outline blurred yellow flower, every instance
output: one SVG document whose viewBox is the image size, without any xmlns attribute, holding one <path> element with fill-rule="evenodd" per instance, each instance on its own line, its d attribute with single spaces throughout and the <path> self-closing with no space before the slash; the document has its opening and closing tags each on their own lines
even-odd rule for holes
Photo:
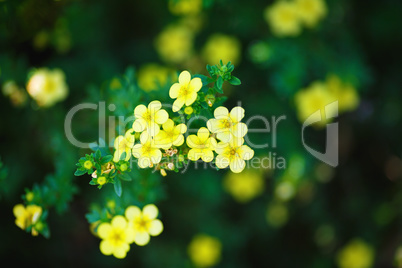
<svg viewBox="0 0 402 268">
<path fill-rule="evenodd" d="M 169 9 L 172 14 L 179 15 L 193 15 L 197 14 L 202 11 L 202 0 L 169 0 Z"/>
<path fill-rule="evenodd" d="M 340 268 L 367 268 L 372 267 L 374 258 L 374 251 L 372 247 L 360 239 L 354 239 L 348 243 L 345 247 L 341 249 L 337 256 L 337 262 Z"/>
<path fill-rule="evenodd" d="M 197 92 L 202 88 L 202 82 L 200 78 L 195 78 L 191 79 L 191 74 L 187 71 L 183 71 L 179 76 L 179 82 L 172 85 L 170 89 L 169 94 L 170 98 L 176 99 L 173 104 L 172 111 L 176 112 L 180 110 L 184 104 L 187 106 L 193 104 L 197 97 Z"/>
<path fill-rule="evenodd" d="M 164 29 L 158 36 L 155 41 L 155 46 L 158 53 L 163 60 L 169 63 L 179 64 L 189 59 L 193 51 L 193 39 L 194 37 L 192 31 L 185 26 L 179 24 L 177 25 L 171 25 Z"/>
<path fill-rule="evenodd" d="M 129 244 L 134 241 L 134 230 L 128 226 L 127 220 L 122 216 L 119 215 L 114 217 L 110 223 L 104 223 L 100 224 L 97 230 L 98 235 L 102 240 L 100 244 L 100 251 L 105 255 L 109 255 L 113 254 L 117 258 L 121 259 L 126 257 L 126 255 L 130 248 Z"/>
<path fill-rule="evenodd" d="M 202 234 L 198 234 L 193 238 L 188 247 L 188 253 L 191 260 L 197 267 L 210 267 L 216 265 L 220 261 L 222 245 L 220 241 L 216 238 L 206 235 Z"/>
<path fill-rule="evenodd" d="M 276 203 L 276 202 L 269 205 L 268 208 L 266 216 L 267 221 L 271 226 L 276 227 L 280 227 L 284 225 L 288 220 L 288 210 L 285 204 L 281 203 Z"/>
<path fill-rule="evenodd" d="M 126 209 L 125 215 L 129 222 L 129 226 L 134 232 L 134 242 L 138 245 L 143 246 L 149 243 L 150 239 L 150 235 L 153 236 L 158 236 L 163 230 L 163 226 L 162 222 L 158 219 L 156 219 L 159 213 L 158 209 L 154 204 L 149 204 L 144 207 L 142 211 L 141 209 L 135 206 L 131 206 Z"/>
<path fill-rule="evenodd" d="M 137 76 L 138 78 L 138 84 L 141 89 L 147 92 L 160 89 L 165 86 L 168 82 L 173 81 L 176 77 L 175 72 L 171 69 L 158 64 L 151 63 L 142 66 L 139 68 Z"/>
<path fill-rule="evenodd" d="M 301 32 L 301 24 L 297 4 L 292 1 L 277 1 L 272 5 L 267 7 L 264 12 L 264 17 L 268 24 L 269 24 L 273 34 L 279 37 L 292 36 L 298 36 Z"/>
<path fill-rule="evenodd" d="M 334 75 L 329 75 L 326 80 L 326 84 L 328 88 L 329 92 L 331 92 L 334 96 L 334 100 L 338 100 L 339 110 L 342 111 L 350 111 L 356 109 L 359 104 L 359 97 L 355 88 L 351 85 L 343 83 L 338 76 Z"/>
<path fill-rule="evenodd" d="M 175 125 L 173 121 L 174 120 L 168 119 L 162 126 L 163 130 L 161 130 L 155 138 L 155 142 L 156 146 L 165 149 L 165 150 L 170 148 L 174 145 L 175 146 L 179 146 L 183 144 L 184 142 L 184 138 L 183 134 L 187 131 L 187 126 L 184 124 L 180 124 L 176 126 Z"/>
<path fill-rule="evenodd" d="M 141 144 L 135 144 L 133 148 L 132 149 L 132 155 L 136 158 L 138 158 L 138 166 L 141 168 L 145 168 L 150 167 L 154 164 L 156 164 L 160 162 L 162 157 L 162 153 L 159 148 L 155 145 L 155 141 L 146 131 L 141 134 L 140 139 Z"/>
<path fill-rule="evenodd" d="M 245 123 L 239 122 L 244 118 L 245 112 L 243 108 L 238 106 L 233 108 L 230 113 L 226 107 L 220 106 L 214 110 L 214 118 L 207 121 L 207 127 L 212 133 L 216 133 L 216 137 L 222 141 L 227 142 L 234 138 L 241 138 L 245 136 L 248 130 L 248 129 Z"/>
<path fill-rule="evenodd" d="M 250 160 L 254 156 L 254 152 L 248 145 L 243 145 L 245 139 L 241 138 L 233 138 L 228 142 L 219 142 L 216 146 L 215 151 L 219 154 L 216 158 L 215 163 L 218 168 L 223 169 L 229 166 L 231 171 L 235 173 L 241 173 L 245 167 L 245 160 Z"/>
<path fill-rule="evenodd" d="M 197 135 L 189 135 L 187 138 L 187 145 L 191 148 L 192 148 L 188 153 L 188 159 L 193 160 L 191 161 L 196 161 L 200 158 L 205 162 L 210 162 L 213 160 L 214 156 L 213 149 L 214 151 L 214 145 L 216 144 L 216 140 L 212 137 L 210 137 L 210 133 L 207 128 L 203 127 L 198 130 Z"/>
<path fill-rule="evenodd" d="M 32 227 L 31 232 L 33 236 L 37 236 L 39 232 L 35 229 L 35 225 L 38 221 L 42 214 L 42 209 L 40 206 L 34 205 L 29 205 L 25 207 L 21 204 L 16 204 L 13 209 L 13 213 L 16 218 L 15 223 L 17 226 L 23 230 L 25 230 L 30 227 Z"/>
<path fill-rule="evenodd" d="M 333 94 L 331 94 L 325 84 L 321 82 L 314 82 L 306 89 L 304 89 L 296 93 L 295 98 L 295 102 L 298 113 L 298 117 L 301 122 L 303 122 L 316 111 L 320 110 L 322 120 L 314 124 L 315 126 L 319 127 L 323 127 L 333 117 L 337 115 L 335 110 L 328 109 L 324 109 L 327 105 L 335 101 L 335 98 Z M 330 118 L 329 120 L 326 118 Z"/>
<path fill-rule="evenodd" d="M 27 90 L 30 96 L 36 101 L 39 106 L 44 107 L 49 107 L 53 105 L 57 102 L 61 101 L 65 99 L 68 93 L 68 87 L 65 81 L 65 76 L 62 70 L 58 69 L 50 70 L 46 68 L 41 68 L 34 71 L 27 84 Z"/>
<path fill-rule="evenodd" d="M 168 119 L 168 113 L 163 109 L 161 109 L 162 105 L 160 101 L 153 101 L 149 103 L 148 108 L 144 105 L 138 105 L 134 110 L 134 115 L 136 119 L 133 124 L 132 127 L 135 132 L 141 132 L 145 130 L 150 134 L 148 135 L 154 136 L 158 134 L 160 129 L 158 125 L 165 123 Z"/>
<path fill-rule="evenodd" d="M 212 34 L 208 39 L 202 50 L 202 56 L 206 63 L 212 65 L 218 64 L 221 60 L 225 63 L 230 61 L 235 65 L 239 63 L 241 58 L 241 43 L 236 37 L 222 34 Z"/>
<path fill-rule="evenodd" d="M 224 189 L 233 196 L 235 200 L 241 203 L 245 203 L 250 201 L 259 195 L 263 193 L 265 185 L 264 179 L 261 173 L 256 171 L 246 170 L 247 171 L 240 173 L 242 174 L 229 172 L 224 178 L 223 183 Z"/>
<path fill-rule="evenodd" d="M 298 15 L 299 16 L 301 21 L 308 27 L 312 27 L 316 26 L 319 21 L 326 15 L 327 11 L 326 5 L 324 0 L 294 0 L 297 7 Z"/>
<path fill-rule="evenodd" d="M 117 163 L 120 159 L 120 158 L 123 153 L 126 153 L 124 160 L 127 161 L 130 159 L 131 155 L 131 151 L 134 145 L 135 140 L 134 131 L 133 129 L 129 129 L 125 134 L 124 136 L 121 135 L 117 137 L 116 138 L 114 142 L 114 147 L 115 149 L 113 161 Z"/>
<path fill-rule="evenodd" d="M 9 80 L 5 82 L 4 83 L 2 87 L 2 91 L 5 96 L 9 97 L 11 102 L 15 107 L 19 107 L 24 106 L 26 102 L 28 97 L 25 91 L 25 90 L 19 88 L 15 81 Z"/>
</svg>

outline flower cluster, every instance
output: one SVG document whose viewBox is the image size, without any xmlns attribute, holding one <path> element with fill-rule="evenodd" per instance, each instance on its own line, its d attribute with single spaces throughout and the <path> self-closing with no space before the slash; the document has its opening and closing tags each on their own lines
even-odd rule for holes
<svg viewBox="0 0 402 268">
<path fill-rule="evenodd" d="M 15 218 L 16 216 L 15 224 L 20 228 L 23 230 L 31 231 L 31 232 L 33 236 L 37 236 L 38 235 L 38 231 L 42 231 L 43 225 L 40 220 L 40 219 L 42 215 L 42 207 L 35 205 L 29 205 L 25 207 L 21 204 L 18 204 L 14 206 L 13 211 Z"/>
<path fill-rule="evenodd" d="M 299 120 L 302 122 L 319 109 L 323 119 L 330 118 L 336 115 L 337 111 L 324 108 L 329 104 L 333 102 L 338 101 L 339 112 L 351 111 L 357 108 L 359 101 L 358 95 L 355 88 L 351 85 L 343 82 L 336 75 L 329 75 L 325 82 L 315 81 L 308 87 L 298 92 L 295 96 L 295 102 L 298 113 Z M 324 126 L 330 120 L 321 120 L 316 126 L 320 127 Z"/>
<path fill-rule="evenodd" d="M 296 36 L 300 34 L 303 26 L 311 28 L 316 26 L 321 19 L 326 15 L 327 9 L 324 0 L 293 0 L 291 1 L 276 1 L 273 5 L 266 8 L 264 12 L 265 19 L 270 26 L 273 33 L 279 37 L 292 36 Z"/>
<path fill-rule="evenodd" d="M 127 253 L 130 249 L 130 244 L 134 243 L 140 246 L 148 244 L 150 240 L 150 236 L 158 236 L 163 230 L 163 223 L 158 219 L 156 219 L 159 213 L 158 209 L 153 203 L 145 206 L 142 210 L 136 206 L 129 206 L 125 211 L 125 216 L 119 215 L 114 216 L 110 223 L 108 222 L 101 223 L 97 228 L 97 232 L 96 233 L 102 240 L 100 244 L 100 251 L 105 255 L 112 255 L 117 258 L 125 258 Z"/>
</svg>

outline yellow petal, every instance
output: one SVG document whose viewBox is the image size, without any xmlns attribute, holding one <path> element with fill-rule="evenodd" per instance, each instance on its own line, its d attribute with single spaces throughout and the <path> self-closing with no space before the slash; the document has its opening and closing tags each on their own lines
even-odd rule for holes
<svg viewBox="0 0 402 268">
<path fill-rule="evenodd" d="M 107 255 L 111 255 L 114 250 L 114 246 L 108 241 L 110 240 L 102 240 L 100 243 L 100 252 L 101 250 L 102 254 Z"/>
<path fill-rule="evenodd" d="M 254 150 L 252 150 L 249 146 L 245 145 L 242 145 L 239 149 L 238 151 L 240 155 L 241 158 L 245 160 L 250 160 L 254 155 Z"/>
<path fill-rule="evenodd" d="M 148 106 L 148 109 L 151 114 L 155 114 L 157 111 L 161 109 L 162 105 L 160 101 L 155 100 L 155 101 L 150 102 Z"/>
<path fill-rule="evenodd" d="M 221 120 L 213 119 L 211 119 L 207 121 L 207 127 L 212 133 L 216 133 L 218 130 L 222 128 Z"/>
<path fill-rule="evenodd" d="M 178 97 L 181 86 L 179 83 L 176 83 L 172 85 L 170 89 L 169 94 L 170 98 L 174 99 Z"/>
<path fill-rule="evenodd" d="M 200 142 L 199 138 L 197 137 L 199 136 L 193 135 L 189 135 L 187 138 L 186 142 L 189 147 L 192 148 L 197 148 L 199 146 Z"/>
<path fill-rule="evenodd" d="M 134 111 L 134 115 L 137 119 L 142 118 L 143 118 L 145 113 L 147 113 L 147 108 L 146 106 L 141 104 L 136 107 Z"/>
<path fill-rule="evenodd" d="M 204 144 L 210 136 L 210 133 L 208 129 L 204 127 L 202 127 L 198 130 L 197 135 L 201 144 Z"/>
<path fill-rule="evenodd" d="M 208 150 L 204 149 L 201 158 L 204 162 L 211 162 L 213 160 L 214 156 L 213 152 L 212 150 Z"/>
<path fill-rule="evenodd" d="M 244 109 L 241 107 L 237 106 L 232 109 L 230 113 L 230 117 L 234 123 L 240 122 L 244 117 L 245 113 Z"/>
<path fill-rule="evenodd" d="M 99 236 L 100 237 L 104 239 L 108 237 L 109 234 L 112 229 L 111 225 L 108 223 L 104 223 L 100 224 L 97 230 L 97 232 Z"/>
<path fill-rule="evenodd" d="M 112 220 L 111 223 L 111 224 L 114 228 L 118 228 L 125 229 L 127 227 L 127 223 L 126 219 L 122 216 L 120 215 L 115 216 Z"/>
<path fill-rule="evenodd" d="M 239 137 L 244 137 L 246 134 L 248 130 L 248 129 L 245 123 L 237 123 L 234 127 L 233 125 L 232 131 L 234 132 L 232 132 L 234 136 Z"/>
<path fill-rule="evenodd" d="M 127 253 L 129 249 L 129 245 L 127 244 L 123 244 L 120 246 L 115 248 L 113 252 L 113 256 L 119 259 L 121 259 L 125 258 Z"/>
<path fill-rule="evenodd" d="M 13 211 L 14 216 L 18 218 L 24 216 L 26 211 L 24 206 L 22 204 L 18 204 L 14 206 Z"/>
<path fill-rule="evenodd" d="M 155 117 L 154 118 L 155 122 L 159 124 L 163 124 L 168 120 L 169 116 L 167 112 L 165 111 L 167 110 L 162 109 L 160 110 L 155 113 Z"/>
<path fill-rule="evenodd" d="M 191 106 L 189 105 L 193 104 L 197 97 L 197 93 L 196 92 L 192 92 L 186 97 L 185 102 L 186 106 Z"/>
<path fill-rule="evenodd" d="M 215 150 L 219 155 L 223 155 L 227 153 L 230 149 L 229 143 L 221 142 L 220 142 L 215 145 Z"/>
<path fill-rule="evenodd" d="M 139 232 L 136 232 L 134 241 L 137 245 L 142 246 L 143 246 L 149 243 L 150 237 L 148 233 L 143 231 Z"/>
<path fill-rule="evenodd" d="M 232 138 L 230 131 L 220 131 L 222 132 L 218 132 L 216 136 L 218 139 L 225 143 L 229 142 Z"/>
<path fill-rule="evenodd" d="M 191 79 L 191 76 L 189 72 L 187 71 L 183 71 L 179 76 L 179 81 L 180 85 L 182 85 L 183 87 L 183 85 L 187 86 L 189 83 Z"/>
<path fill-rule="evenodd" d="M 155 205 L 151 204 L 147 205 L 143 208 L 143 215 L 149 218 L 150 219 L 155 219 L 158 215 L 159 212 L 157 207 Z"/>
<path fill-rule="evenodd" d="M 174 102 L 173 104 L 172 111 L 175 112 L 179 111 L 181 109 L 185 102 L 185 99 L 182 97 L 178 97 Z"/>
<path fill-rule="evenodd" d="M 135 206 L 129 206 L 125 211 L 125 217 L 130 221 L 134 219 L 139 216 L 141 216 L 141 209 L 139 207 Z"/>
<path fill-rule="evenodd" d="M 178 135 L 177 138 L 171 143 L 175 146 L 181 146 L 184 142 L 184 136 L 182 135 Z"/>
<path fill-rule="evenodd" d="M 158 149 L 154 149 L 150 152 L 149 156 L 151 160 L 152 163 L 156 164 L 160 162 L 162 157 L 162 154 L 160 150 Z"/>
<path fill-rule="evenodd" d="M 175 132 L 183 134 L 187 131 L 187 126 L 184 124 L 180 124 L 175 127 Z"/>
<path fill-rule="evenodd" d="M 150 235 L 155 236 L 159 235 L 163 230 L 163 225 L 161 221 L 157 219 L 155 220 L 154 220 L 150 223 L 149 232 Z"/>
<path fill-rule="evenodd" d="M 117 149 L 119 148 L 119 144 L 124 140 L 124 137 L 121 135 L 117 137 L 116 138 L 114 142 L 114 148 Z"/>
<path fill-rule="evenodd" d="M 229 166 L 230 162 L 229 158 L 226 157 L 221 155 L 218 155 L 215 160 L 215 162 L 216 166 L 220 169 L 224 169 Z"/>
<path fill-rule="evenodd" d="M 151 159 L 148 157 L 140 157 L 138 160 L 138 166 L 141 168 L 148 168 L 151 164 Z"/>
<path fill-rule="evenodd" d="M 228 109 L 225 107 L 221 106 L 217 108 L 216 108 L 214 112 L 214 117 L 217 119 L 226 119 L 228 117 L 229 113 Z"/>
<path fill-rule="evenodd" d="M 238 157 L 236 157 L 230 161 L 230 170 L 235 173 L 240 173 L 245 167 L 245 161 Z"/>
<path fill-rule="evenodd" d="M 192 90 L 196 92 L 198 92 L 202 87 L 202 83 L 201 79 L 197 77 L 197 78 L 192 79 L 190 82 L 189 86 L 190 90 Z"/>
<path fill-rule="evenodd" d="M 172 119 L 167 119 L 167 120 L 164 124 L 163 122 L 163 126 L 162 126 L 165 131 L 169 131 L 169 132 L 173 130 L 175 126 L 174 127 L 174 123 Z"/>
<path fill-rule="evenodd" d="M 133 123 L 132 127 L 135 132 L 141 132 L 147 127 L 147 123 L 144 119 L 140 118 L 138 119 L 136 119 Z"/>
<path fill-rule="evenodd" d="M 194 148 L 192 149 L 188 152 L 188 159 L 192 160 L 193 161 L 197 161 L 202 155 L 202 151 L 200 149 Z"/>
<path fill-rule="evenodd" d="M 126 242 L 130 244 L 134 242 L 135 238 L 135 233 L 134 229 L 129 227 L 129 229 L 128 227 L 125 231 L 126 235 Z"/>
</svg>

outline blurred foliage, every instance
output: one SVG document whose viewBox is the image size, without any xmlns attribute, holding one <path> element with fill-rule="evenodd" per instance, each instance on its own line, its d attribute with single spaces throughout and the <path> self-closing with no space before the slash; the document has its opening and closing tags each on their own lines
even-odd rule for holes
<svg viewBox="0 0 402 268">
<path fill-rule="evenodd" d="M 272 27 L 272 9 L 282 1 L 198 0 L 147 1 L 37 0 L 2 0 L 0 4 L 0 109 L 2 113 L 0 121 L 0 208 L 5 216 L 1 222 L 3 237 L 0 247 L 2 261 L 39 266 L 72 266 L 203 267 L 214 265 L 218 267 L 401 267 L 402 175 L 401 134 L 402 34 L 400 30 L 402 6 L 401 1 L 324 0 L 325 7 L 325 12 L 318 10 L 312 22 L 299 9 L 291 6 L 294 31 L 290 36 L 278 34 Z M 168 101 L 170 87 L 183 69 L 206 75 L 205 64 L 217 64 L 219 59 L 236 63 L 235 75 L 243 81 L 240 86 L 223 85 L 223 90 L 229 97 L 225 105 L 229 108 L 241 104 L 246 110 L 246 120 L 253 115 L 262 115 L 271 121 L 272 116 L 286 115 L 286 119 L 277 123 L 276 136 L 271 133 L 249 132 L 249 140 L 254 144 L 269 143 L 269 147 L 254 150 L 257 156 L 266 158 L 263 170 L 246 170 L 242 182 L 227 170 L 188 170 L 183 174 L 169 173 L 167 177 L 135 168 L 130 182 L 121 180 L 122 196 L 118 197 L 113 186 L 108 184 L 100 190 L 88 184 L 90 176 L 74 177 L 75 161 L 92 150 L 77 148 L 66 139 L 63 122 L 71 108 L 80 103 L 95 103 L 98 110 L 87 109 L 75 114 L 72 123 L 72 132 L 77 140 L 88 142 L 99 141 L 99 136 L 108 143 L 128 129 L 126 124 L 109 124 L 108 116 L 130 116 L 138 102 L 148 103 L 153 100 Z M 333 168 L 312 157 L 302 146 L 300 106 L 294 96 L 310 89 L 315 82 L 329 83 L 330 77 L 336 77 L 344 89 L 352 87 L 359 100 L 352 109 L 345 109 L 335 121 L 339 122 L 339 167 Z M 133 246 L 124 261 L 102 255 L 99 249 L 100 239 L 93 235 L 96 226 L 87 223 L 110 219 L 110 215 L 122 214 L 128 205 L 142 206 L 156 203 L 165 229 L 145 247 Z M 30 78 L 41 68 L 62 70 L 69 94 L 53 101 L 49 107 L 42 107 L 29 89 Z M 18 203 L 41 204 L 48 213 L 40 218 L 49 230 L 50 238 L 33 237 L 16 226 L 12 208 Z M 306 134 L 308 144 L 323 152 L 326 128 L 310 128 Z M 97 133 L 103 123 L 117 135 L 108 136 Z M 249 130 L 266 127 L 260 119 L 249 122 Z M 281 157 L 286 161 L 286 169 L 277 168 Z M 310 0 L 290 0 L 294 6 Z M 98 114 L 103 106 L 105 114 Z"/>
</svg>

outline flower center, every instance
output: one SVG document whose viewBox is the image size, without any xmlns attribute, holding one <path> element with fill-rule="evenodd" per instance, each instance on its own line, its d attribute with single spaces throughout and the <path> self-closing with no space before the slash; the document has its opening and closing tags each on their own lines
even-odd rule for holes
<svg viewBox="0 0 402 268">
<path fill-rule="evenodd" d="M 230 128 L 232 126 L 232 122 L 229 120 L 225 120 L 224 125 L 225 128 Z"/>
<path fill-rule="evenodd" d="M 179 94 L 179 96 L 187 97 L 185 96 L 189 95 L 190 91 L 188 87 L 188 85 L 184 85 L 186 86 L 182 86 L 180 89 Z"/>
<path fill-rule="evenodd" d="M 114 231 L 112 235 L 111 233 L 110 240 L 113 245 L 118 245 L 123 242 L 124 242 L 124 240 L 122 236 L 122 233 L 120 232 L 115 231 L 115 233 Z"/>
<path fill-rule="evenodd" d="M 148 122 L 150 122 L 152 119 L 151 113 L 148 111 L 144 114 L 144 118 L 143 116 L 144 120 L 146 120 Z"/>
</svg>

